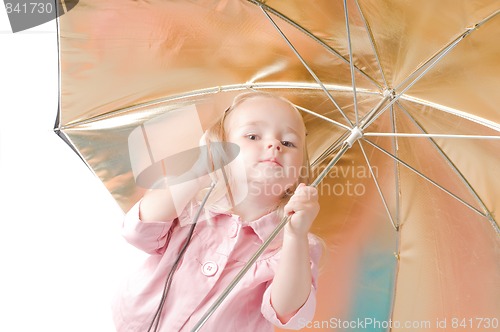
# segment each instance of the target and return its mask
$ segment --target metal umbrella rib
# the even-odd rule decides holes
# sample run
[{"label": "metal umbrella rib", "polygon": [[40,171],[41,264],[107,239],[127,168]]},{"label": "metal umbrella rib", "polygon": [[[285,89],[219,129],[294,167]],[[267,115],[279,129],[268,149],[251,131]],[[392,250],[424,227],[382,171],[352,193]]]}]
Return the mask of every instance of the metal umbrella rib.
[{"label": "metal umbrella rib", "polygon": [[[425,180],[449,195],[478,214],[483,217],[488,218],[488,216],[471,205],[456,195],[440,185],[436,182],[425,175],[407,163],[393,155],[387,151],[376,144],[367,139],[363,139],[364,142],[366,142],[380,151],[391,158],[392,158]],[[497,226],[496,231],[499,232],[498,228]]]},{"label": "metal umbrella rib", "polygon": [[[400,223],[400,213],[399,209],[400,205],[400,185],[399,168],[399,163],[395,160],[393,161],[394,169],[394,176],[396,204],[395,203],[396,209],[396,224],[399,229]],[[391,114],[391,131],[395,134],[397,130],[396,121],[396,116],[392,105],[390,110]],[[392,145],[393,153],[398,158],[398,144],[397,139],[395,136],[392,141]]]},{"label": "metal umbrella rib", "polygon": [[349,62],[351,75],[351,79],[353,92],[353,100],[355,115],[355,125],[359,127],[359,121],[358,108],[357,99],[356,84],[354,72],[353,52],[352,48],[351,33],[349,23],[349,14],[348,10],[347,1],[345,0],[343,1],[344,7],[345,20],[347,35],[347,39],[349,55]]},{"label": "metal umbrella rib", "polygon": [[[385,74],[380,62],[379,53],[376,47],[371,30],[367,22],[364,14],[360,7],[359,2],[358,0],[355,0],[355,3],[359,12],[364,25],[366,31],[369,38],[370,44],[372,48],[380,74],[384,83],[385,90],[388,90],[389,88]],[[384,88],[380,87],[380,90],[384,90]]]},{"label": "metal umbrella rib", "polygon": [[362,152],[364,158],[371,174],[375,184],[378,192],[382,201],[386,212],[387,212],[388,218],[392,225],[396,232],[397,230],[398,232],[398,226],[390,212],[387,204],[386,199],[383,194],[376,176],[373,171],[372,165],[371,165],[364,148],[363,149],[363,145],[359,140],[358,142],[359,146]]},{"label": "metal umbrella rib", "polygon": [[[249,2],[257,5],[265,11],[273,14],[280,18],[294,27],[298,30],[302,32],[327,50],[332,54],[333,54],[341,60],[350,65],[349,60],[343,57],[340,53],[302,26],[298,24],[283,14],[273,8],[258,0],[245,0]],[[354,69],[366,78],[375,86],[381,91],[383,88],[375,79],[370,76],[364,71],[358,67],[354,65]]]},{"label": "metal umbrella rib", "polygon": [[270,16],[263,7],[261,7],[263,12],[276,30],[277,30],[283,39],[310,74],[318,84],[338,110],[342,115],[349,125],[352,127],[354,126],[350,119],[346,115],[325,86],[314,72],[308,65],[293,45],[288,39],[282,31]]},{"label": "metal umbrella rib", "polygon": [[[452,161],[433,139],[434,136],[426,136],[434,147],[452,168],[454,172],[458,175],[463,183],[481,206],[490,221],[494,222],[497,226],[496,228],[498,229],[498,225],[491,214],[491,213],[479,196],[468,181],[467,181],[465,177],[462,173]],[[425,135],[429,135],[424,129],[408,112],[402,105],[398,105],[403,111],[410,119]],[[490,136],[499,140],[500,136]]]}]

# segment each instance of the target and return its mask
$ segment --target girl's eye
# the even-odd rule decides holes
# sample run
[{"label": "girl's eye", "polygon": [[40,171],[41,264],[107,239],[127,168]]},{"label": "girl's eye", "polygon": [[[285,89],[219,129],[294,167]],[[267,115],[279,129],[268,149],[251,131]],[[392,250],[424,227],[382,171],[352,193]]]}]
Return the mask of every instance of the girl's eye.
[{"label": "girl's eye", "polygon": [[253,140],[257,140],[258,136],[257,138],[257,135],[253,134],[248,134],[247,137],[248,139]]},{"label": "girl's eye", "polygon": [[288,141],[282,141],[281,144],[287,147],[295,147],[295,146],[292,142]]}]

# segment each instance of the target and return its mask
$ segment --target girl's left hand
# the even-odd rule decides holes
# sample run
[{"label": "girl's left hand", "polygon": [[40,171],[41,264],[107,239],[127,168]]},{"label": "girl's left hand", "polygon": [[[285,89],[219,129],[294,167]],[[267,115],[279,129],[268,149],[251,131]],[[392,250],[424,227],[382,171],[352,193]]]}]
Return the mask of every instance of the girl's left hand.
[{"label": "girl's left hand", "polygon": [[285,205],[284,210],[285,215],[291,215],[291,218],[285,227],[285,233],[292,235],[306,235],[319,212],[320,206],[318,202],[318,192],[315,187],[307,186],[301,182],[287,204]]}]

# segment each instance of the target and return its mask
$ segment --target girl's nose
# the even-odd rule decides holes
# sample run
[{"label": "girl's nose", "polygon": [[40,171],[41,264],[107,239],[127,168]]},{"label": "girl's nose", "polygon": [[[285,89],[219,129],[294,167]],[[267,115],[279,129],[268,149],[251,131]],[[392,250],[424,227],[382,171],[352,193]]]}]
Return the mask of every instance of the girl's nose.
[{"label": "girl's nose", "polygon": [[279,142],[270,142],[267,147],[269,148],[267,149],[271,149],[276,148],[277,151],[281,151],[281,147]]}]

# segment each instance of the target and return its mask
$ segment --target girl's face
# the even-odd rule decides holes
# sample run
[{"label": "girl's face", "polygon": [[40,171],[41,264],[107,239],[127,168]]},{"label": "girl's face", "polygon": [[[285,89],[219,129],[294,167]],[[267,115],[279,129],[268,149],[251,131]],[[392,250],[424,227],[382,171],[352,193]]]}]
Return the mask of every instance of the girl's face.
[{"label": "girl's face", "polygon": [[224,126],[227,141],[239,145],[241,158],[245,166],[248,189],[250,193],[276,197],[282,197],[286,189],[292,187],[297,181],[301,172],[306,172],[302,167],[304,159],[305,129],[301,115],[286,102],[275,98],[259,96],[244,101],[229,113],[225,121]]}]

